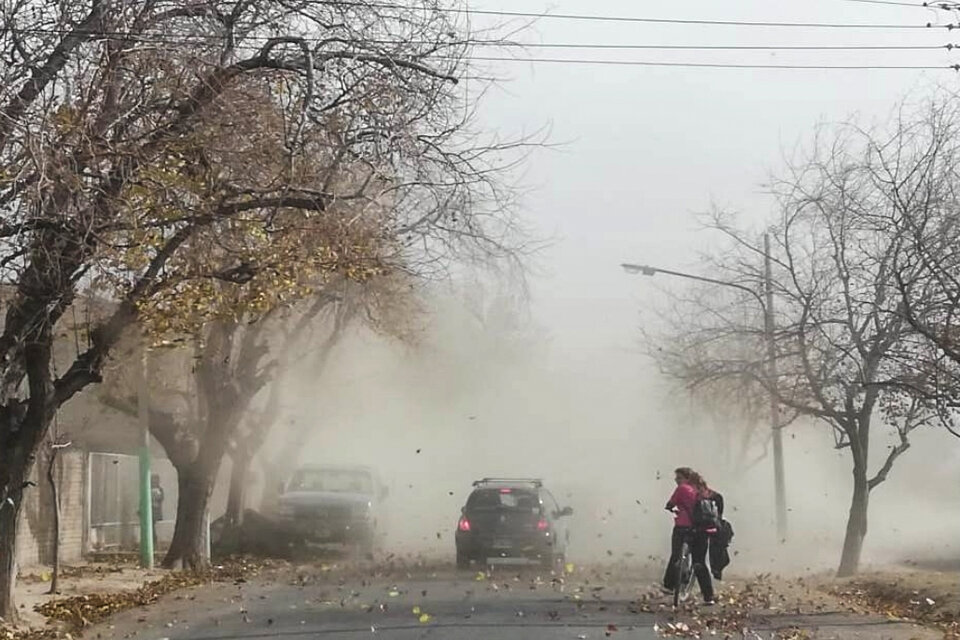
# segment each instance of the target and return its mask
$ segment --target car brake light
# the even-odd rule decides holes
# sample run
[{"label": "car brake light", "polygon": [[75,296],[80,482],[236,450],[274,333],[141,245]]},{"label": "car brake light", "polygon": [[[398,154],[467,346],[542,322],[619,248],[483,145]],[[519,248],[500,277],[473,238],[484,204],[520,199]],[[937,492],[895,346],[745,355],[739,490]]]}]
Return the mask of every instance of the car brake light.
[{"label": "car brake light", "polygon": [[546,520],[541,518],[537,523],[537,529],[540,531],[545,531],[549,528],[549,524]]},{"label": "car brake light", "polygon": [[512,489],[508,488],[503,488],[498,491],[502,494],[508,494],[512,493]]},{"label": "car brake light", "polygon": [[461,517],[458,523],[458,530],[462,532],[467,532],[471,531],[470,521],[465,517]]}]

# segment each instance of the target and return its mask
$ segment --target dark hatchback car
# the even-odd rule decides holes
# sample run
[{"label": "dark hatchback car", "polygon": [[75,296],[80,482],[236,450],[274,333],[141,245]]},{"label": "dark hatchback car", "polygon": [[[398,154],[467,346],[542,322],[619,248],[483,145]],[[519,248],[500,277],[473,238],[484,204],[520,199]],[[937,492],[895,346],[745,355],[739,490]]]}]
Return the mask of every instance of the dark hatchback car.
[{"label": "dark hatchback car", "polygon": [[533,561],[549,567],[563,567],[569,536],[565,518],[573,514],[570,507],[561,508],[555,499],[539,479],[486,478],[473,482],[474,488],[461,512],[455,536],[458,568],[467,568],[471,561],[486,563],[491,558],[500,559]]}]

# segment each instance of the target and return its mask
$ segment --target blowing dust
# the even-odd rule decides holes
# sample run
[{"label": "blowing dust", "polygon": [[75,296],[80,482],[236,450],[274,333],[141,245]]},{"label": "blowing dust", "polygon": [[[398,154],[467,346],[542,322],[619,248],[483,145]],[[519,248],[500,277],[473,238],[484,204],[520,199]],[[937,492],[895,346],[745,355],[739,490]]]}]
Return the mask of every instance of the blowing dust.
[{"label": "blowing dust", "polygon": [[[418,345],[404,345],[357,328],[339,345],[321,379],[300,378],[288,392],[284,417],[309,426],[314,434],[297,463],[365,464],[376,468],[391,491],[384,505],[387,533],[384,552],[453,560],[454,528],[472,481],[486,476],[541,477],[562,506],[573,507],[569,560],[580,563],[661,561],[669,549],[671,517],[663,508],[674,486],[672,470],[678,466],[694,466],[727,498],[727,517],[735,526],[732,573],[790,573],[834,569],[839,560],[851,490],[849,453],[833,449],[829,426],[797,422],[785,434],[789,529],[787,539],[778,539],[775,529],[771,462],[768,456],[749,469],[737,468],[726,453],[728,443],[711,418],[695,411],[685,393],[672,388],[643,356],[629,351],[581,355],[551,343],[535,326],[499,321],[470,312],[455,298],[439,297]],[[864,551],[864,563],[881,564],[960,555],[955,533],[960,520],[947,506],[960,500],[959,447],[944,432],[932,429],[914,435],[914,446],[898,463],[888,481],[872,492],[870,529]],[[880,425],[874,439],[874,464],[880,466],[888,436]]]}]

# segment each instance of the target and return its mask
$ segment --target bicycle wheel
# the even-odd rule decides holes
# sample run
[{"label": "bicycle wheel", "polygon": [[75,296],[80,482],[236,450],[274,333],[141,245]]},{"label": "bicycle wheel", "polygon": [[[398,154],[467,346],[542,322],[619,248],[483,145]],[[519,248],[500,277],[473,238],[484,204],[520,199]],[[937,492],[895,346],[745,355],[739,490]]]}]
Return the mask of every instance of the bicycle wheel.
[{"label": "bicycle wheel", "polygon": [[692,555],[689,546],[687,542],[682,542],[680,557],[676,560],[676,580],[674,584],[673,595],[673,607],[678,607],[680,603],[688,598],[690,589],[692,570]]},{"label": "bicycle wheel", "polygon": [[688,599],[692,591],[695,580],[695,573],[693,565],[692,553],[688,547],[682,559],[683,563],[681,569],[681,579],[679,587],[678,601],[684,602]]}]

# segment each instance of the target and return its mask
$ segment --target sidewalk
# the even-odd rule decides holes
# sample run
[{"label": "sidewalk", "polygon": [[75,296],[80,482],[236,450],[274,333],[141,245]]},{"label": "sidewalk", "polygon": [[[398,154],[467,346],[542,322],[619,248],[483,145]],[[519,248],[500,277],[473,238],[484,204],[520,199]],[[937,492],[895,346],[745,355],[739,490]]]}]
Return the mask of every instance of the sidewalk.
[{"label": "sidewalk", "polygon": [[717,607],[707,608],[688,604],[673,614],[664,598],[655,592],[642,610],[658,612],[664,616],[655,630],[660,637],[702,640],[710,636],[721,638],[770,638],[782,640],[808,640],[821,637],[890,640],[958,640],[955,607],[960,601],[955,582],[956,575],[897,570],[888,572],[870,572],[853,579],[841,580],[829,574],[788,577],[766,574],[749,578],[733,576],[717,587]]},{"label": "sidewalk", "polygon": [[15,589],[15,599],[19,612],[19,620],[16,629],[8,625],[0,627],[0,640],[27,638],[44,638],[67,637],[62,634],[58,636],[57,631],[62,625],[48,623],[48,617],[39,612],[37,608],[52,607],[51,603],[69,601],[98,594],[112,594],[120,599],[141,589],[145,584],[162,579],[168,572],[160,569],[144,570],[131,563],[99,563],[91,562],[62,567],[57,594],[49,594],[51,574],[49,569],[44,567],[33,567],[25,569],[18,578]]},{"label": "sidewalk", "polygon": [[892,619],[902,619],[911,620],[941,630],[948,639],[960,639],[960,573],[953,571],[940,571],[933,569],[899,568],[895,570],[866,571],[854,578],[838,580],[828,590],[842,600],[887,616]]},{"label": "sidewalk", "polygon": [[146,583],[160,578],[169,572],[161,569],[145,570],[133,564],[99,563],[84,563],[62,568],[58,586],[58,595],[52,595],[48,593],[50,586],[50,571],[44,568],[34,568],[21,575],[16,586],[16,602],[20,610],[21,624],[33,627],[43,626],[47,619],[35,609],[54,600],[98,593],[115,593],[134,592]]},{"label": "sidewalk", "polygon": [[181,589],[205,584],[216,581],[242,581],[263,571],[283,564],[271,561],[239,558],[226,560],[208,569],[200,571],[143,570],[132,563],[87,563],[64,567],[59,580],[59,592],[55,595],[48,594],[50,583],[49,571],[42,568],[25,571],[18,581],[15,595],[20,615],[19,625],[15,628],[0,625],[0,640],[41,640],[76,637],[78,631],[90,625],[107,619],[119,611],[154,604],[164,595]]}]

